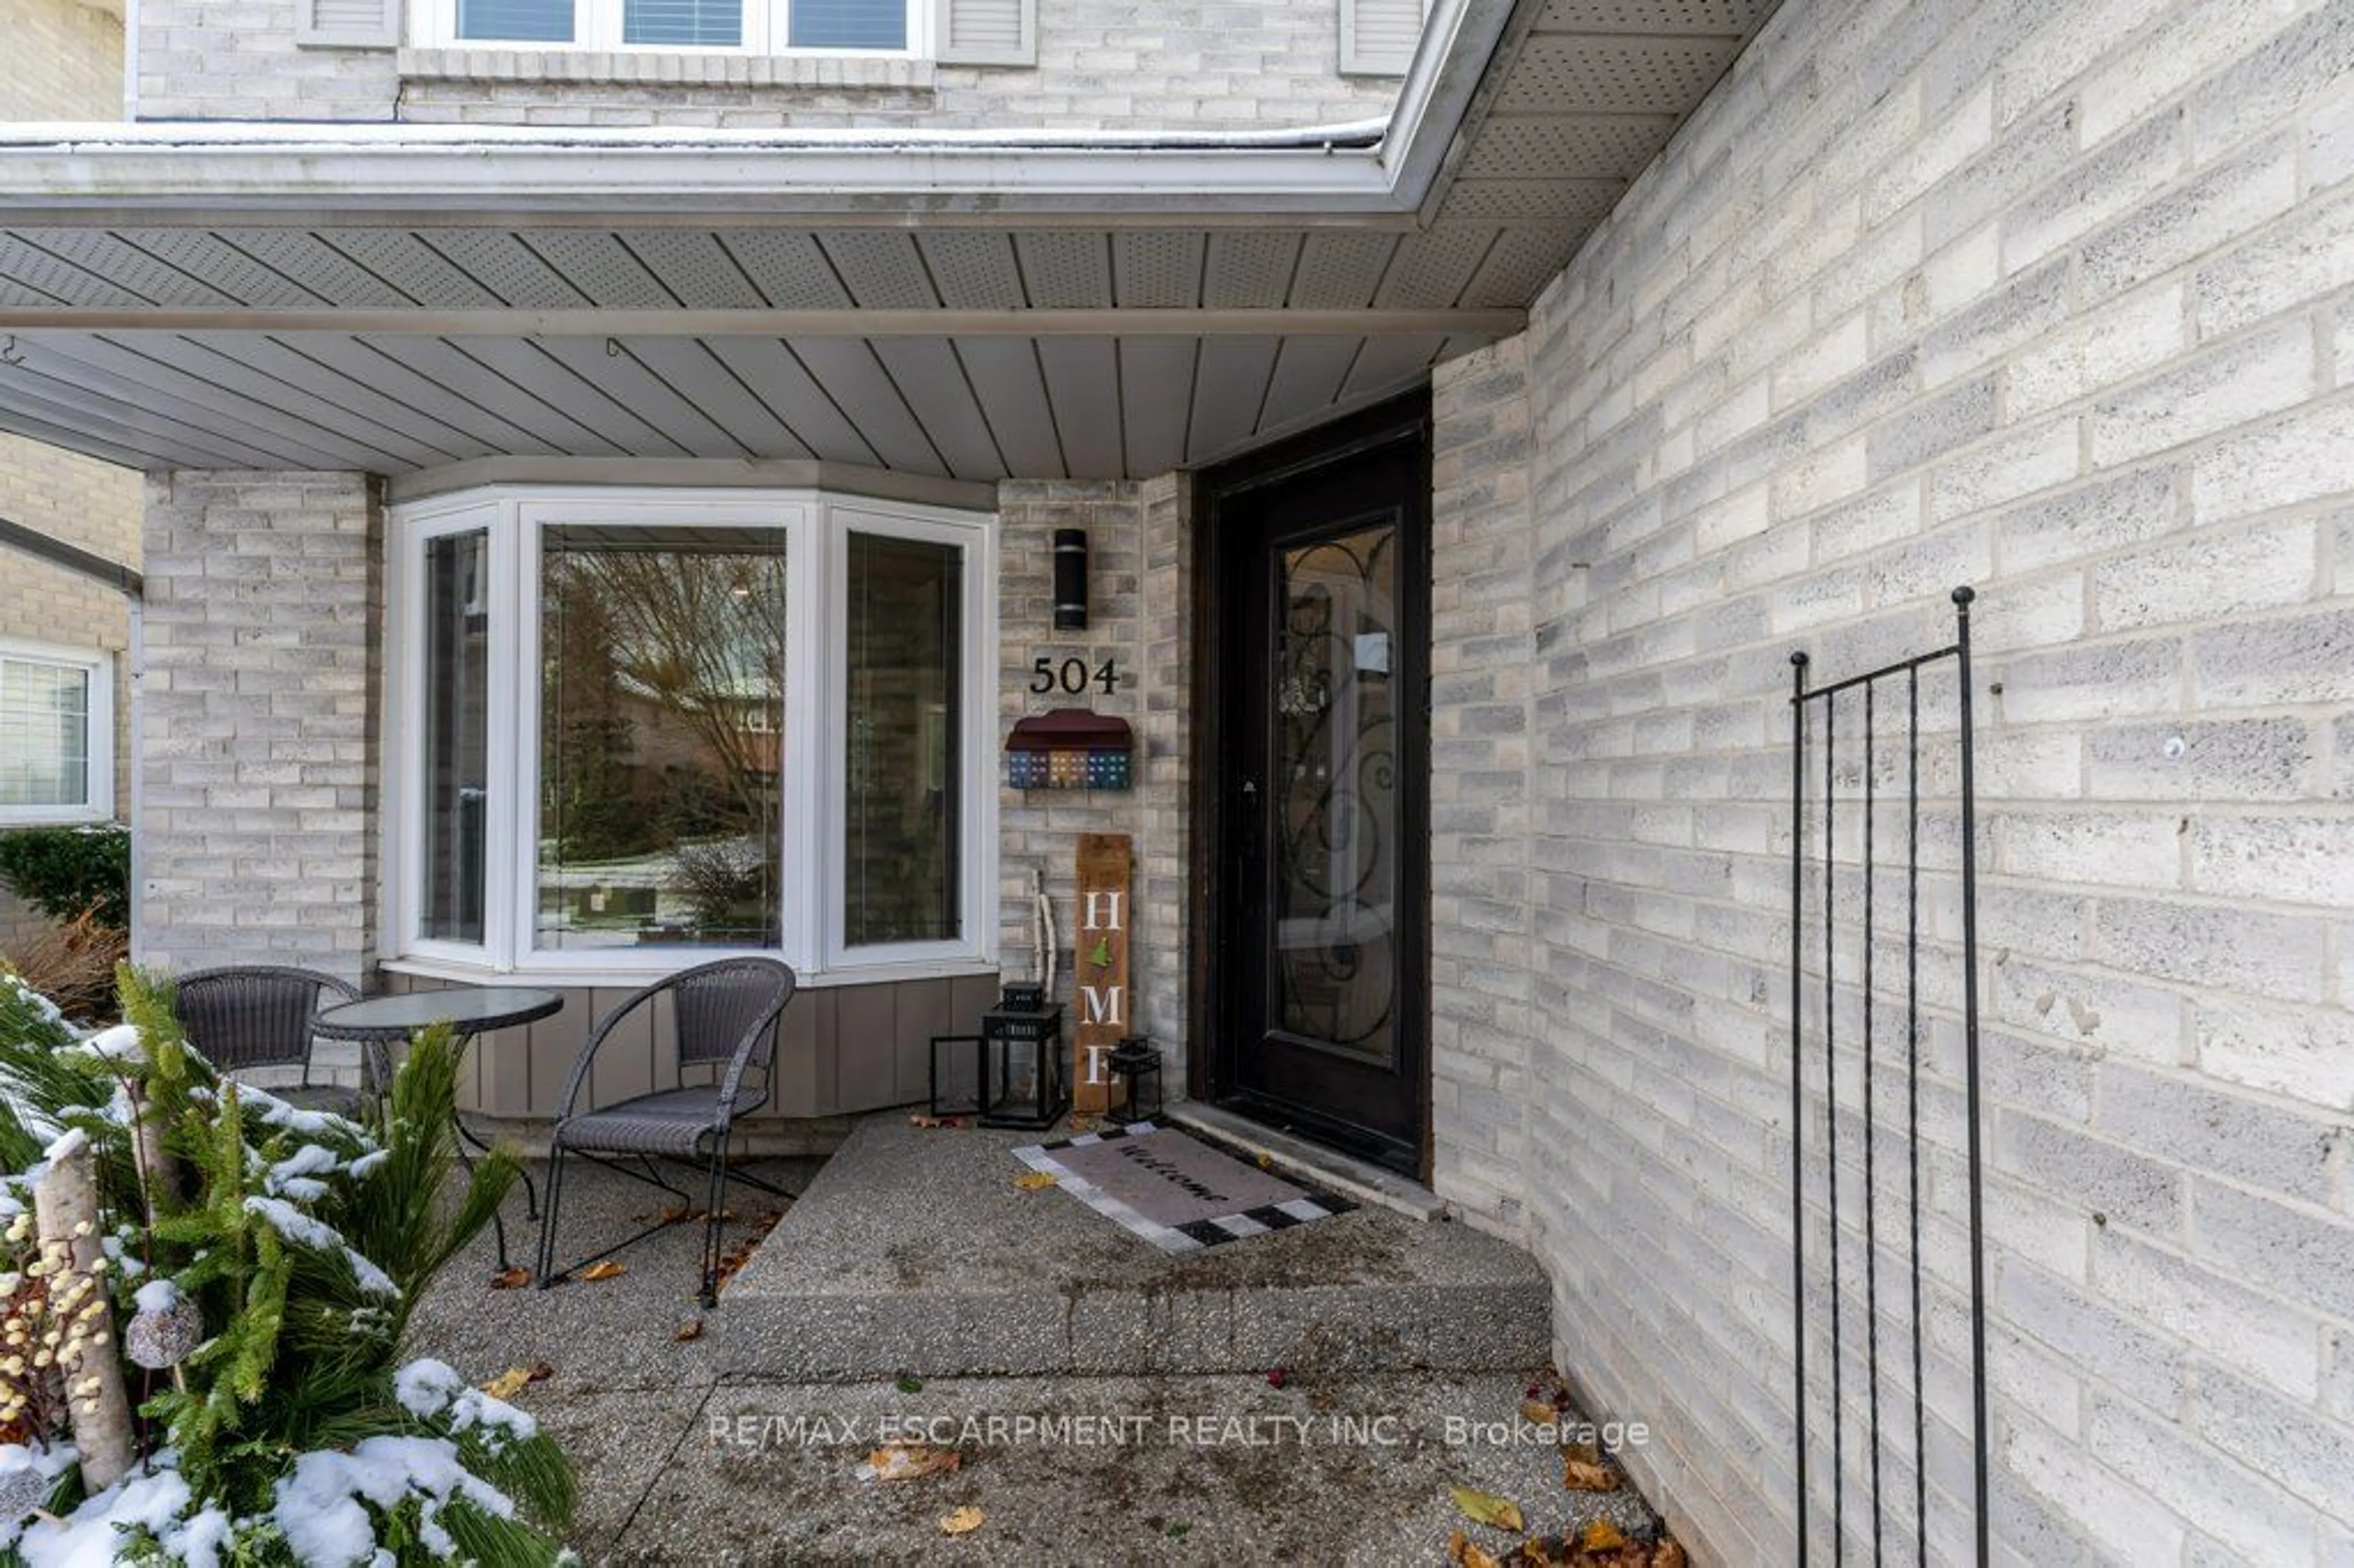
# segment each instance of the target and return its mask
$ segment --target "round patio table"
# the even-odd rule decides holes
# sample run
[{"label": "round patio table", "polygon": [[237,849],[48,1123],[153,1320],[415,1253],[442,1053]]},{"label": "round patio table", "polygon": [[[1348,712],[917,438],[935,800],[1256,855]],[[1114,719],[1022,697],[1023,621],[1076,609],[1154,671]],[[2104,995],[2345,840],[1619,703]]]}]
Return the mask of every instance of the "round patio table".
[{"label": "round patio table", "polygon": [[[456,1037],[461,1056],[476,1035],[535,1022],[555,1014],[565,1003],[559,992],[532,988],[490,986],[462,987],[374,997],[324,1010],[313,1022],[315,1033],[332,1039],[389,1044],[403,1043],[434,1023],[448,1023]],[[461,1162],[472,1171],[466,1143],[486,1151],[490,1146],[466,1128],[452,1107],[452,1125],[460,1139],[458,1150]],[[494,1210],[493,1216],[500,1270],[510,1269],[504,1221]],[[526,1194],[527,1216],[536,1221],[536,1193],[527,1173],[521,1173]]]}]

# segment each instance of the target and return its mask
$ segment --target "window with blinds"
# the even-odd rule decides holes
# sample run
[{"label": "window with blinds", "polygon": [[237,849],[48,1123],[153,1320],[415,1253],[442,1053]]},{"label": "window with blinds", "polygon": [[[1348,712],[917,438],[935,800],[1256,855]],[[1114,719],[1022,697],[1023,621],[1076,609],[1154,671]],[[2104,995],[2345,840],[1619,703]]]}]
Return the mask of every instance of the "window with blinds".
[{"label": "window with blinds", "polygon": [[903,49],[907,47],[907,12],[904,0],[790,0],[790,45],[799,48]]},{"label": "window with blinds", "polygon": [[88,657],[27,645],[0,648],[0,824],[65,820],[106,812],[111,804],[110,687],[102,656]]},{"label": "window with blinds", "polygon": [[[906,51],[922,41],[908,0],[441,0],[440,21],[433,26],[443,41],[464,44],[557,44],[592,49],[634,48],[677,49]],[[958,57],[1009,64],[1025,48],[1030,0],[931,0],[941,8],[943,40]],[[383,5],[387,0],[303,0],[312,6]]]},{"label": "window with blinds", "polygon": [[457,0],[457,33],[460,39],[510,42],[571,42],[575,36],[574,0]]},{"label": "window with blinds", "polygon": [[743,0],[623,0],[623,43],[633,45],[736,48],[744,42]]}]

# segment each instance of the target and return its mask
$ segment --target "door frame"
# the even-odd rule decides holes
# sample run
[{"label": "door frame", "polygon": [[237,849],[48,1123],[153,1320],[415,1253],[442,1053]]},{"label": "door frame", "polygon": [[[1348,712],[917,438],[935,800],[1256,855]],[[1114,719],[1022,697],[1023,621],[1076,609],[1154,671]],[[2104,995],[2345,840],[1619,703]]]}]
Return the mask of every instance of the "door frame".
[{"label": "door frame", "polygon": [[[1230,1043],[1222,1040],[1226,959],[1220,948],[1220,913],[1230,892],[1222,848],[1226,795],[1223,768],[1228,705],[1219,652],[1234,620],[1219,592],[1232,547],[1225,538],[1227,507],[1256,491],[1341,462],[1369,449],[1411,440],[1420,459],[1417,493],[1401,498],[1399,602],[1401,625],[1419,634],[1422,645],[1408,686],[1400,691],[1397,809],[1401,841],[1422,846],[1399,863],[1399,906],[1415,912],[1415,935],[1398,947],[1402,1026],[1412,1030],[1417,1063],[1416,1177],[1426,1184],[1433,1173],[1429,882],[1429,665],[1431,643],[1431,417],[1429,391],[1426,387],[1193,475],[1193,728],[1187,803],[1191,831],[1187,856],[1194,895],[1187,911],[1188,950],[1198,957],[1189,967],[1186,999],[1191,1037],[1205,1047],[1187,1053],[1187,1094],[1206,1103],[1222,1103],[1231,1092]],[[1332,1142],[1308,1127],[1294,1128],[1315,1142]]]}]

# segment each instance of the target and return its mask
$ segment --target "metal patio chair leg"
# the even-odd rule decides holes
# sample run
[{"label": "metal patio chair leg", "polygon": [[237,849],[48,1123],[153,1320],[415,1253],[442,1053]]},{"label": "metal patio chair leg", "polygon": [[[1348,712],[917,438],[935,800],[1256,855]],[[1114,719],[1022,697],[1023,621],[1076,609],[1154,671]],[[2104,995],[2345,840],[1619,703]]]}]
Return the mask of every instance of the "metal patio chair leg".
[{"label": "metal patio chair leg", "polygon": [[716,1139],[711,1159],[705,1230],[702,1303],[706,1308],[716,1307],[720,1255],[721,1220],[727,1171],[726,1139]]},{"label": "metal patio chair leg", "polygon": [[551,1146],[546,1211],[540,1222],[539,1241],[535,1283],[542,1289],[548,1287],[554,1261],[565,1152],[560,1141]]}]

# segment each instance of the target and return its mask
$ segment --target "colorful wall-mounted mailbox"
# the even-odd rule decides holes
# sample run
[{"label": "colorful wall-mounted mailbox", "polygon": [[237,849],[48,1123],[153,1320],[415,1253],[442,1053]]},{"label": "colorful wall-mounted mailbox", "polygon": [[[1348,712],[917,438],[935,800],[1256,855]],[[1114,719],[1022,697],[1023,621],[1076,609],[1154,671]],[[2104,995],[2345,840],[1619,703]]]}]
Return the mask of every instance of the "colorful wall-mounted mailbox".
[{"label": "colorful wall-mounted mailbox", "polygon": [[1015,789],[1130,789],[1134,736],[1129,723],[1120,718],[1077,709],[1062,709],[1016,721],[1005,746],[1007,782]]}]

